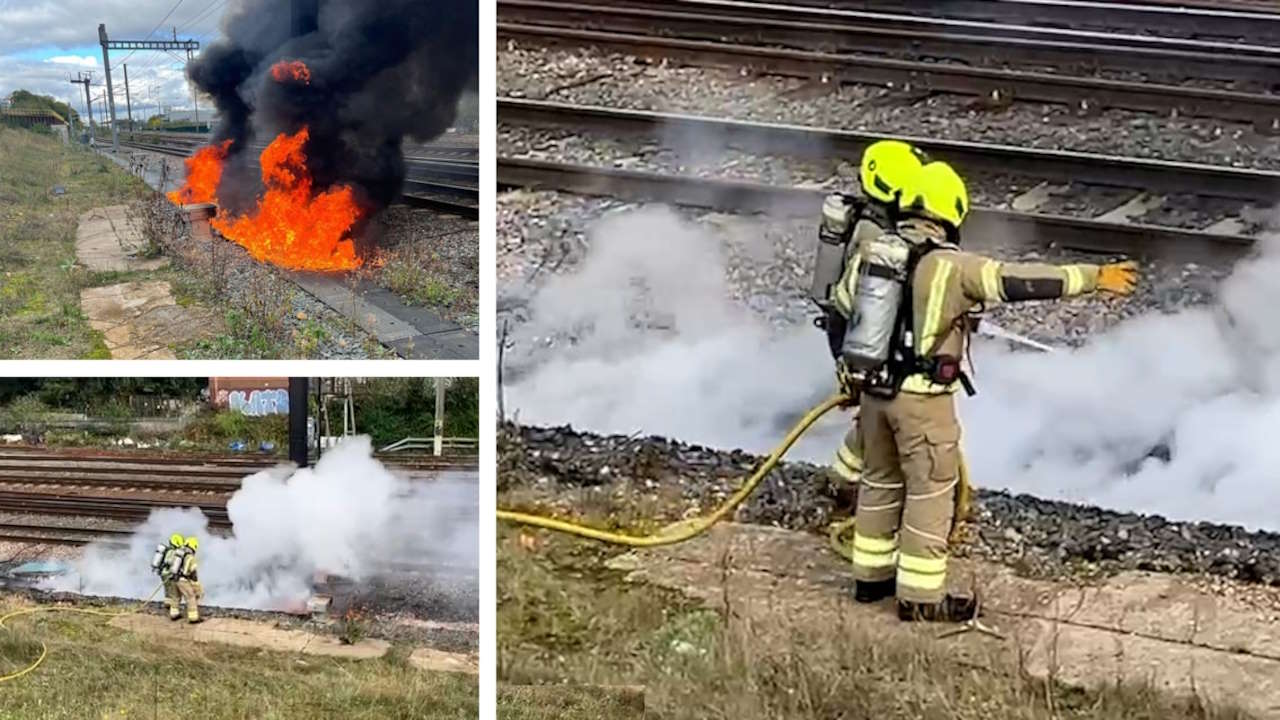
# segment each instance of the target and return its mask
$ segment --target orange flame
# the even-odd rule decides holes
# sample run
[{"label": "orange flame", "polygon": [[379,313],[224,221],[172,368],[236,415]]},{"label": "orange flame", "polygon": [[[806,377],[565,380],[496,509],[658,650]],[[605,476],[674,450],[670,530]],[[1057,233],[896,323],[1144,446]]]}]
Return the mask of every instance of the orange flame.
[{"label": "orange flame", "polygon": [[362,214],[350,186],[338,186],[317,194],[313,190],[313,180],[307,165],[303,148],[309,137],[309,129],[305,127],[294,135],[280,134],[259,156],[265,193],[252,213],[235,218],[221,210],[210,223],[223,235],[246,248],[253,257],[287,268],[302,270],[350,270],[362,265],[348,233]]},{"label": "orange flame", "polygon": [[278,82],[285,82],[291,80],[310,85],[311,75],[309,68],[301,61],[285,61],[283,60],[273,65],[271,69],[271,73],[274,80]]},{"label": "orange flame", "polygon": [[193,156],[184,161],[186,169],[186,179],[184,187],[168,193],[167,197],[174,203],[180,205],[195,203],[215,202],[217,188],[221,178],[224,161],[227,155],[231,140],[227,140],[220,144],[203,147]]}]

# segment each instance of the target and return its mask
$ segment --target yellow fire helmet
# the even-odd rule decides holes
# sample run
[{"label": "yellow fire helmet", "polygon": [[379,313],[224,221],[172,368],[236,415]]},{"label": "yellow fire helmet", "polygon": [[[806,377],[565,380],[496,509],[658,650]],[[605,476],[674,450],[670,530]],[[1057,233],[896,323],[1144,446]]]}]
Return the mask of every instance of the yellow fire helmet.
[{"label": "yellow fire helmet", "polygon": [[182,535],[175,533],[170,536],[169,542],[172,547],[181,547],[184,543],[184,539]]},{"label": "yellow fire helmet", "polygon": [[869,197],[885,203],[893,203],[899,200],[899,195],[923,166],[922,153],[907,143],[895,140],[882,140],[872,144],[865,149],[861,160],[860,179],[864,193]]},{"label": "yellow fire helmet", "polygon": [[943,222],[957,231],[969,212],[969,199],[964,182],[952,167],[945,162],[935,161],[924,166],[909,187],[904,189],[900,203],[903,213],[921,216]]},{"label": "yellow fire helmet", "polygon": [[192,550],[198,550],[199,542],[197,538],[192,536],[186,538],[185,542],[186,546]]}]

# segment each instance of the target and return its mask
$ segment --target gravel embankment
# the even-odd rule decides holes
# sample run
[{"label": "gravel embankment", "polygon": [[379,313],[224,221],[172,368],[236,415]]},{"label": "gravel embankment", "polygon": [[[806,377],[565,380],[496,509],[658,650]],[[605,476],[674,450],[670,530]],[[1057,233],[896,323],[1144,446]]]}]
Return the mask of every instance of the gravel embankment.
[{"label": "gravel embankment", "polygon": [[1064,149],[1245,167],[1280,168],[1280,138],[1261,135],[1249,124],[1190,117],[1169,117],[1119,110],[1083,113],[1064,105],[1017,102],[994,110],[973,98],[955,95],[903,92],[870,85],[819,86],[801,79],[739,73],[720,69],[689,67],[591,48],[553,49],[508,40],[500,46],[497,61],[498,91],[501,96],[634,109],[691,113],[741,119],[892,133],[935,138],[1001,143],[1026,147]]},{"label": "gravel embankment", "polygon": [[[1010,565],[1025,574],[1042,577],[1073,576],[1132,569],[1211,576],[1280,587],[1280,534],[1206,523],[1171,522],[1167,519],[980,490],[969,540],[960,553]],[[565,428],[537,428],[507,424],[499,432],[499,492],[518,501],[568,511],[572,507],[661,507],[669,521],[706,511],[723,500],[755,466],[759,458],[740,451],[720,451],[656,437],[601,436]],[[736,520],[823,533],[837,508],[837,484],[826,468],[806,463],[783,463],[764,481],[755,495],[738,510]]]},{"label": "gravel embankment", "polygon": [[376,260],[362,272],[363,276],[397,293],[406,304],[429,307],[446,319],[473,330],[478,330],[479,246],[479,224],[475,221],[437,213],[426,209],[392,205],[378,217],[375,233],[377,240]]}]

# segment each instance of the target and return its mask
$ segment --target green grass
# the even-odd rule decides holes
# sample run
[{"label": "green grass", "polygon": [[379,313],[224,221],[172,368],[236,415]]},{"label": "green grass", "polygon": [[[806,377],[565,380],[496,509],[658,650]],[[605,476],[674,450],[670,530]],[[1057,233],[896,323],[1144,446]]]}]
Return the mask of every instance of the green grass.
[{"label": "green grass", "polygon": [[[94,207],[128,202],[148,192],[144,184],[103,157],[64,145],[48,135],[0,127],[0,358],[104,358],[105,346],[99,333],[90,328],[79,308],[80,289],[96,284],[97,277],[75,267],[75,235],[79,215]],[[57,199],[50,192],[55,185],[65,186],[66,195]]]},{"label": "green grass", "polygon": [[264,720],[346,718],[371,720],[474,719],[478,714],[478,686],[474,675],[423,672],[407,664],[408,648],[397,647],[381,660],[350,661],[209,644],[180,644],[109,627],[107,618],[63,613],[14,618],[12,632],[0,631],[0,676],[26,665],[38,654],[40,640],[48,644],[49,656],[33,674],[0,685],[0,720],[84,720],[88,718],[119,718],[229,720]]},{"label": "green grass", "polygon": [[447,309],[458,300],[458,292],[437,278],[432,266],[422,264],[415,258],[403,259],[396,257],[391,259],[381,271],[381,278],[388,288],[400,295],[406,303],[412,305]]},{"label": "green grass", "polygon": [[[669,590],[625,581],[623,573],[604,569],[609,552],[596,544],[501,527],[498,538],[498,650],[499,716],[506,719],[540,718],[541,707],[551,702],[567,703],[559,717],[575,720],[627,717],[606,706],[592,704],[570,692],[566,700],[549,700],[565,686],[640,686],[645,688],[646,716],[651,718],[822,719],[992,718],[1030,720],[1064,718],[1200,720],[1249,717],[1239,712],[1164,695],[1149,686],[1117,686],[1085,691],[1026,679],[1001,651],[979,663],[958,661],[940,642],[884,643],[871,629],[857,625],[804,627],[794,633],[760,625],[751,619],[710,611]],[[551,695],[532,700],[518,687],[543,684]]]},{"label": "green grass", "polygon": [[519,686],[503,685],[498,688],[497,701],[498,716],[504,720],[557,720],[561,718],[596,717],[618,720],[638,719],[645,717],[643,690],[592,686],[563,685],[551,686]]}]

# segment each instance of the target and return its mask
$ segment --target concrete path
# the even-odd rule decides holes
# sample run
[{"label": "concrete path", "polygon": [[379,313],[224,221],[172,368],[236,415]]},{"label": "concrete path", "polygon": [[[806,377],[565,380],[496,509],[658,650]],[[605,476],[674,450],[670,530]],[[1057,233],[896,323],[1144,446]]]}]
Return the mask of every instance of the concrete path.
[{"label": "concrete path", "polygon": [[474,675],[478,674],[478,659],[473,656],[457,653],[447,652],[429,648],[420,648],[413,651],[408,658],[408,662],[419,669],[429,671],[462,673]]},{"label": "concrete path", "polygon": [[172,295],[169,283],[164,281],[146,281],[84,289],[81,293],[81,307],[91,327],[102,332],[113,359],[175,359],[172,348],[191,341],[215,335],[222,330],[222,320],[216,313],[204,308],[178,306]]},{"label": "concrete path", "polygon": [[630,571],[629,579],[675,589],[721,609],[728,598],[735,616],[748,616],[786,636],[796,627],[840,627],[855,623],[882,638],[944,643],[947,652],[981,666],[1023,667],[1034,678],[1052,677],[1071,686],[1096,687],[1121,681],[1145,683],[1176,694],[1196,694],[1211,702],[1228,702],[1264,718],[1280,718],[1280,592],[1268,588],[1223,582],[1213,593],[1182,577],[1132,572],[1090,585],[1020,579],[1004,566],[954,559],[950,582],[959,589],[980,588],[988,624],[999,627],[1003,640],[974,633],[946,639],[936,638],[943,627],[899,623],[890,603],[859,605],[851,601],[852,580],[847,564],[827,549],[821,537],[766,527],[725,524],[699,539],[673,547],[627,553],[611,561],[611,567]]},{"label": "concrete path", "polygon": [[183,621],[171,621],[166,617],[147,614],[132,614],[114,618],[110,624],[115,627],[140,633],[182,640],[257,648],[275,651],[334,657],[358,660],[383,657],[390,648],[390,643],[379,639],[365,639],[353,644],[344,644],[335,637],[279,628],[264,623],[234,618],[211,618],[197,625],[191,625]]},{"label": "concrete path", "polygon": [[478,335],[442,318],[430,309],[406,306],[394,293],[384,288],[373,287],[363,282],[352,288],[339,277],[318,273],[293,272],[288,276],[304,290],[335,311],[353,321],[358,326],[405,359],[477,359],[479,351]]},{"label": "concrete path", "polygon": [[77,231],[76,248],[77,259],[91,271],[100,272],[119,272],[156,270],[168,265],[168,258],[143,258],[139,256],[146,245],[141,232],[127,217],[126,206],[116,205],[89,210],[80,217]]},{"label": "concrete path", "polygon": [[[346,644],[333,636],[280,628],[268,623],[243,619],[214,617],[194,626],[182,621],[171,621],[166,617],[150,614],[130,614],[113,618],[110,624],[120,629],[174,640],[212,643],[277,651],[358,660],[384,657],[392,646],[389,642],[376,638],[364,639],[352,644]],[[409,664],[423,671],[478,674],[478,658],[473,655],[441,651],[429,648],[417,648],[408,657]]]}]

